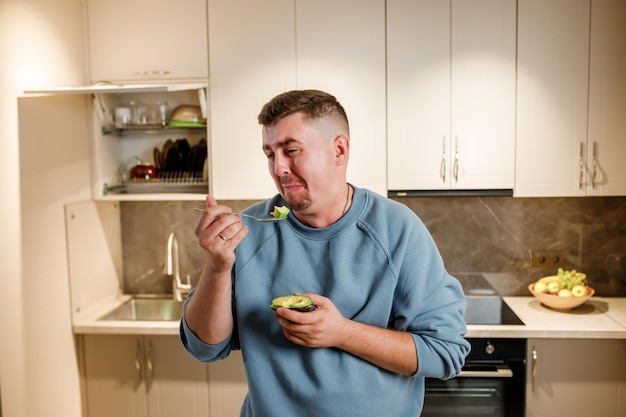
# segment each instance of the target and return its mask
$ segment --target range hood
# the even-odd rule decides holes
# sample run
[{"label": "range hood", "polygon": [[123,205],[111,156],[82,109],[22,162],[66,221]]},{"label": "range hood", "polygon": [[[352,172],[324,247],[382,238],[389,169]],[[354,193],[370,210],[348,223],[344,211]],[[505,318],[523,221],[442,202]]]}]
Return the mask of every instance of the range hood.
[{"label": "range hood", "polygon": [[397,197],[461,197],[484,196],[513,196],[513,189],[448,189],[446,190],[388,190],[388,197],[392,198]]}]

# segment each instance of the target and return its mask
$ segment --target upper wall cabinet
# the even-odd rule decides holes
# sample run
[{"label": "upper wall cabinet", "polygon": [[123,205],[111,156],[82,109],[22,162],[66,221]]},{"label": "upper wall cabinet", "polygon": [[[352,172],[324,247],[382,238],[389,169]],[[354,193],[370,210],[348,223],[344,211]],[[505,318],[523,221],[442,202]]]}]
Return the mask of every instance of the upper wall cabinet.
[{"label": "upper wall cabinet", "polygon": [[474,1],[454,0],[387,0],[388,162],[388,187],[392,195],[394,190],[511,189],[514,183],[515,111],[516,0],[478,0]]},{"label": "upper wall cabinet", "polygon": [[626,130],[626,28],[626,3],[622,0],[519,0],[518,110],[516,196],[559,196],[626,195],[626,141],[624,137]]},{"label": "upper wall cabinet", "polygon": [[91,81],[137,81],[175,79],[179,80],[204,79],[208,78],[207,19],[206,0],[86,0],[89,47],[89,60]]},{"label": "upper wall cabinet", "polygon": [[321,89],[333,94],[346,107],[351,127],[351,153],[347,180],[382,194],[386,193],[385,174],[385,89],[384,0],[368,0],[314,1],[308,0],[209,0],[209,39],[211,84],[210,88],[213,192],[220,199],[266,199],[277,191],[269,175],[266,160],[261,150],[261,130],[256,118],[264,104],[277,94],[294,89]]},{"label": "upper wall cabinet", "polygon": [[[50,94],[79,94],[92,98],[84,102],[93,110],[88,124],[91,131],[84,132],[89,139],[92,195],[95,200],[202,200],[209,191],[208,164],[210,157],[206,120],[207,110],[206,83],[160,84],[101,85],[80,87],[64,87],[24,91],[27,95]],[[115,119],[114,114],[123,111],[132,117],[123,123]],[[46,123],[49,128],[64,129],[55,119]],[[86,140],[84,136],[76,140]]]}]

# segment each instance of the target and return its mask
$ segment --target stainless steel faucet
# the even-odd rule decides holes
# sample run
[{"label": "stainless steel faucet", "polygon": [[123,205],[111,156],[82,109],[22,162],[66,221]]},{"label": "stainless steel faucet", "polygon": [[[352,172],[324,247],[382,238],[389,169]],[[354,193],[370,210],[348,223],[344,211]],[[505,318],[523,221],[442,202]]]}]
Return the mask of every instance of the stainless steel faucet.
[{"label": "stainless steel faucet", "polygon": [[191,283],[189,274],[186,277],[186,284],[182,283],[180,275],[180,265],[178,240],[175,233],[171,232],[168,238],[167,247],[167,252],[165,264],[165,275],[170,278],[172,282],[173,296],[176,301],[181,302],[184,300],[183,295],[186,296],[191,289]]}]

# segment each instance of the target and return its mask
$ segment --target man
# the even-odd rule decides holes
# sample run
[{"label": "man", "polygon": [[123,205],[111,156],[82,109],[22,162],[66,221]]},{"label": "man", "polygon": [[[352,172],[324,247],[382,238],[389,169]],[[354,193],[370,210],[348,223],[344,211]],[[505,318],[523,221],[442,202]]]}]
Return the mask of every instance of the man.
[{"label": "man", "polygon": [[[242,350],[249,388],[241,413],[241,417],[300,416],[354,416],[419,417],[424,400],[424,377],[449,378],[459,373],[470,345],[463,339],[466,329],[464,318],[465,301],[459,282],[447,273],[437,248],[421,221],[407,207],[345,182],[350,146],[348,121],[344,109],[333,96],[315,89],[282,93],[264,106],[258,118],[262,128],[263,150],[279,194],[247,209],[246,214],[267,218],[275,206],[287,205],[291,211],[286,220],[269,223],[249,222],[209,197],[195,233],[207,259],[197,286],[190,295],[181,324],[181,340],[190,353],[203,362],[224,359],[233,348]],[[274,312],[268,307],[275,296],[302,292],[313,300],[315,311],[305,313],[280,307]]]}]

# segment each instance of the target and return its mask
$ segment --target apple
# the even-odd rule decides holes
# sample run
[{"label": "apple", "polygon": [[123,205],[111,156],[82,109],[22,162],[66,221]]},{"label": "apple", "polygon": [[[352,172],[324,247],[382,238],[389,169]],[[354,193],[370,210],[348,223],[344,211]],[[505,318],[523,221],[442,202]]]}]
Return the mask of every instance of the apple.
[{"label": "apple", "polygon": [[587,295],[588,294],[588,290],[586,286],[584,285],[577,285],[572,288],[571,292],[574,297],[582,297]]},{"label": "apple", "polygon": [[555,294],[559,292],[559,283],[556,281],[552,281],[547,284],[547,290],[551,293]]},{"label": "apple", "polygon": [[541,293],[545,292],[547,289],[547,284],[544,282],[536,282],[533,288],[534,292]]},{"label": "apple", "polygon": [[568,289],[564,288],[558,291],[558,296],[561,297],[572,297],[572,291]]}]

